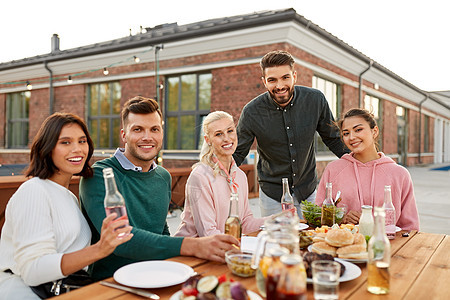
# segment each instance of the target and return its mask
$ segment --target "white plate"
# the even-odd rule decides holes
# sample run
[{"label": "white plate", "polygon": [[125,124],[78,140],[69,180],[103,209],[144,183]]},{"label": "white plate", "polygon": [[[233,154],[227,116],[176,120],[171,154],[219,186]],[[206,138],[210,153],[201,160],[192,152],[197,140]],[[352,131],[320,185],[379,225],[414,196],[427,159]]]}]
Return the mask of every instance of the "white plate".
[{"label": "white plate", "polygon": [[[308,225],[304,223],[299,223],[298,226],[298,228],[297,228],[299,231],[309,228],[309,225]],[[264,230],[265,229],[265,225],[261,225],[260,228],[262,230]]]},{"label": "white plate", "polygon": [[181,263],[169,261],[145,261],[131,264],[122,267],[114,273],[114,280],[124,285],[140,288],[158,288],[170,286],[185,282],[190,276],[194,274],[194,270],[190,267]]},{"label": "white plate", "polygon": [[394,232],[398,232],[402,230],[403,229],[397,226],[396,227],[396,231]]},{"label": "white plate", "polygon": [[[361,274],[361,268],[356,265],[338,258],[335,258],[335,261],[338,261],[342,263],[345,267],[345,271],[341,277],[339,278],[339,282],[344,282],[352,280],[358,278]],[[307,282],[309,283],[313,283],[313,282],[312,278],[307,278]]]},{"label": "white plate", "polygon": [[[340,258],[340,260],[344,260],[352,263],[367,263],[367,259],[352,259]],[[309,245],[307,249],[310,252],[312,252],[312,245]]]},{"label": "white plate", "polygon": [[[247,290],[247,292],[249,296],[250,300],[262,300],[262,299],[259,295],[252,291]],[[182,291],[180,290],[171,296],[169,300],[179,300],[181,299]]]}]

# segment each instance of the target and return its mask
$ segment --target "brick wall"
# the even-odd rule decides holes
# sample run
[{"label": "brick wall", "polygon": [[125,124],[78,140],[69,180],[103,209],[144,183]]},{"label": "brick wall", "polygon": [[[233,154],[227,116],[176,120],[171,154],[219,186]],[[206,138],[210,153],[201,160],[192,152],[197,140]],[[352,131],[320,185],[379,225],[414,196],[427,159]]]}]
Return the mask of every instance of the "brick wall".
[{"label": "brick wall", "polygon": [[[242,65],[216,69],[211,70],[213,76],[211,96],[211,111],[222,110],[231,113],[237,122],[243,106],[249,101],[258,95],[266,91],[261,79],[261,74],[259,63],[248,65]],[[357,75],[351,74],[325,61],[287,43],[277,43],[279,44],[265,45],[207,54],[160,61],[160,69],[167,69],[184,66],[203,64],[252,58],[259,58],[269,51],[276,49],[285,49],[300,59],[327,69],[351,80],[358,81]],[[76,84],[76,79],[72,85],[54,88],[54,111],[70,111],[86,119],[85,103],[86,99],[86,85]],[[30,128],[29,132],[30,144],[43,121],[49,114],[49,89],[44,89],[32,90],[30,102]],[[383,151],[387,154],[397,154],[397,126],[395,110],[396,105],[382,99],[383,107],[383,125],[381,137],[383,141]],[[121,105],[130,98],[139,95],[155,98],[155,77],[144,77],[142,78],[126,79],[120,80],[122,91]],[[343,114],[349,109],[358,106],[358,88],[342,84],[341,89],[342,110]],[[154,70],[155,64],[151,62],[109,68],[110,75],[131,73],[142,71]],[[417,128],[418,116],[417,112],[411,112],[409,120],[409,152],[418,152],[418,137]],[[311,86],[313,71],[300,65],[296,65],[297,77],[297,85]],[[24,163],[29,159],[27,154],[0,154],[0,160],[4,163]],[[5,135],[5,116],[3,112],[0,116],[0,147],[4,147]],[[104,76],[101,70],[87,73],[76,78],[96,78]],[[433,122],[430,117],[430,152],[433,151],[433,137],[434,131]],[[380,91],[412,104],[412,102],[380,87]],[[0,94],[0,111],[5,111],[6,94]],[[373,86],[371,82],[364,81],[365,86]],[[164,77],[160,76],[160,81],[164,83]]]}]

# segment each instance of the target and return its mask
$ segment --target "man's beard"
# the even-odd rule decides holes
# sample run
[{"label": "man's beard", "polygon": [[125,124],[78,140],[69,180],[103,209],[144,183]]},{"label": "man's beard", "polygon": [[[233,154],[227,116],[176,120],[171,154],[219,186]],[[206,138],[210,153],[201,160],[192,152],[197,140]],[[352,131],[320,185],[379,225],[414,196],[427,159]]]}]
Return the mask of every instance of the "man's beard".
[{"label": "man's beard", "polygon": [[289,88],[287,96],[277,96],[273,91],[269,91],[269,93],[274,101],[280,105],[282,105],[288,103],[291,99],[293,95],[293,89]]}]

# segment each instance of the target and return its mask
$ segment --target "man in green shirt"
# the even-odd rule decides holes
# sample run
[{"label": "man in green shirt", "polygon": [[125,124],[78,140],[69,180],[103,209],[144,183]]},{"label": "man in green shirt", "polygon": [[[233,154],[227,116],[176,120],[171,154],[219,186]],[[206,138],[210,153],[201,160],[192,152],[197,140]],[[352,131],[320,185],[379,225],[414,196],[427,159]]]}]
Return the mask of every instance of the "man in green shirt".
[{"label": "man in green shirt", "polygon": [[314,202],[317,183],[314,134],[318,132],[325,144],[336,156],[340,157],[345,153],[349,152],[340,139],[338,130],[333,126],[334,118],[323,93],[318,90],[302,86],[296,86],[297,73],[294,69],[294,58],[287,51],[273,51],[266,54],[261,61],[262,79],[267,91],[246,104],[240,116],[237,128],[238,140],[238,146],[233,156],[238,166],[244,161],[256,137],[259,159],[257,167],[260,187],[260,207],[262,216],[267,216],[281,211],[282,177],[288,179],[297,209],[300,215],[299,202],[306,200]]},{"label": "man in green shirt", "polygon": [[163,167],[156,165],[154,160],[162,146],[163,136],[161,112],[156,101],[138,96],[127,101],[124,105],[121,115],[123,128],[120,135],[125,145],[124,149],[118,148],[113,157],[96,162],[93,166],[94,176],[88,179],[82,179],[80,183],[80,197],[84,212],[92,229],[93,243],[98,240],[102,222],[106,215],[104,207],[105,188],[102,170],[108,167],[113,169],[118,189],[125,199],[129,223],[133,228],[132,232],[134,236],[129,242],[120,246],[109,256],[93,264],[90,268],[90,272],[95,279],[101,279],[112,276],[117,269],[127,264],[139,261],[149,260],[164,259],[180,255],[194,256],[205,259],[223,262],[225,252],[233,248],[233,244],[239,245],[239,241],[228,235],[219,235],[199,238],[179,237],[171,237],[166,221],[167,214],[171,197],[171,176]]}]

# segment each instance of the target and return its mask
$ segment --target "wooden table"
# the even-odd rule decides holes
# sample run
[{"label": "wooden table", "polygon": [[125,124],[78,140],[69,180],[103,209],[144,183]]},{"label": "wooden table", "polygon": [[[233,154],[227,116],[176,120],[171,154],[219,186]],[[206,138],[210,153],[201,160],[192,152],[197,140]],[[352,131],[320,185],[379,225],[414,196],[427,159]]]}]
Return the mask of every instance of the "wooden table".
[{"label": "wooden table", "polygon": [[[373,295],[366,291],[367,271],[365,264],[358,264],[362,271],[361,276],[351,281],[341,283],[339,289],[339,299],[431,299],[449,299],[450,289],[450,236],[443,234],[434,234],[412,231],[408,237],[402,237],[402,232],[397,233],[397,238],[391,241],[391,251],[392,257],[390,271],[391,276],[390,291],[389,295]],[[185,263],[193,268],[198,273],[205,271],[204,275],[214,275],[218,276],[224,274],[243,283],[247,289],[257,292],[255,278],[241,278],[234,275],[228,270],[227,265],[208,261],[192,257],[176,257],[168,260]],[[113,288],[102,286],[98,282],[85,287],[57,297],[58,300],[73,299],[144,299],[139,296]],[[181,288],[181,284],[171,287],[151,290],[163,299],[167,299]],[[308,299],[314,299],[312,285],[308,284]],[[111,277],[106,281],[115,282]]]}]

